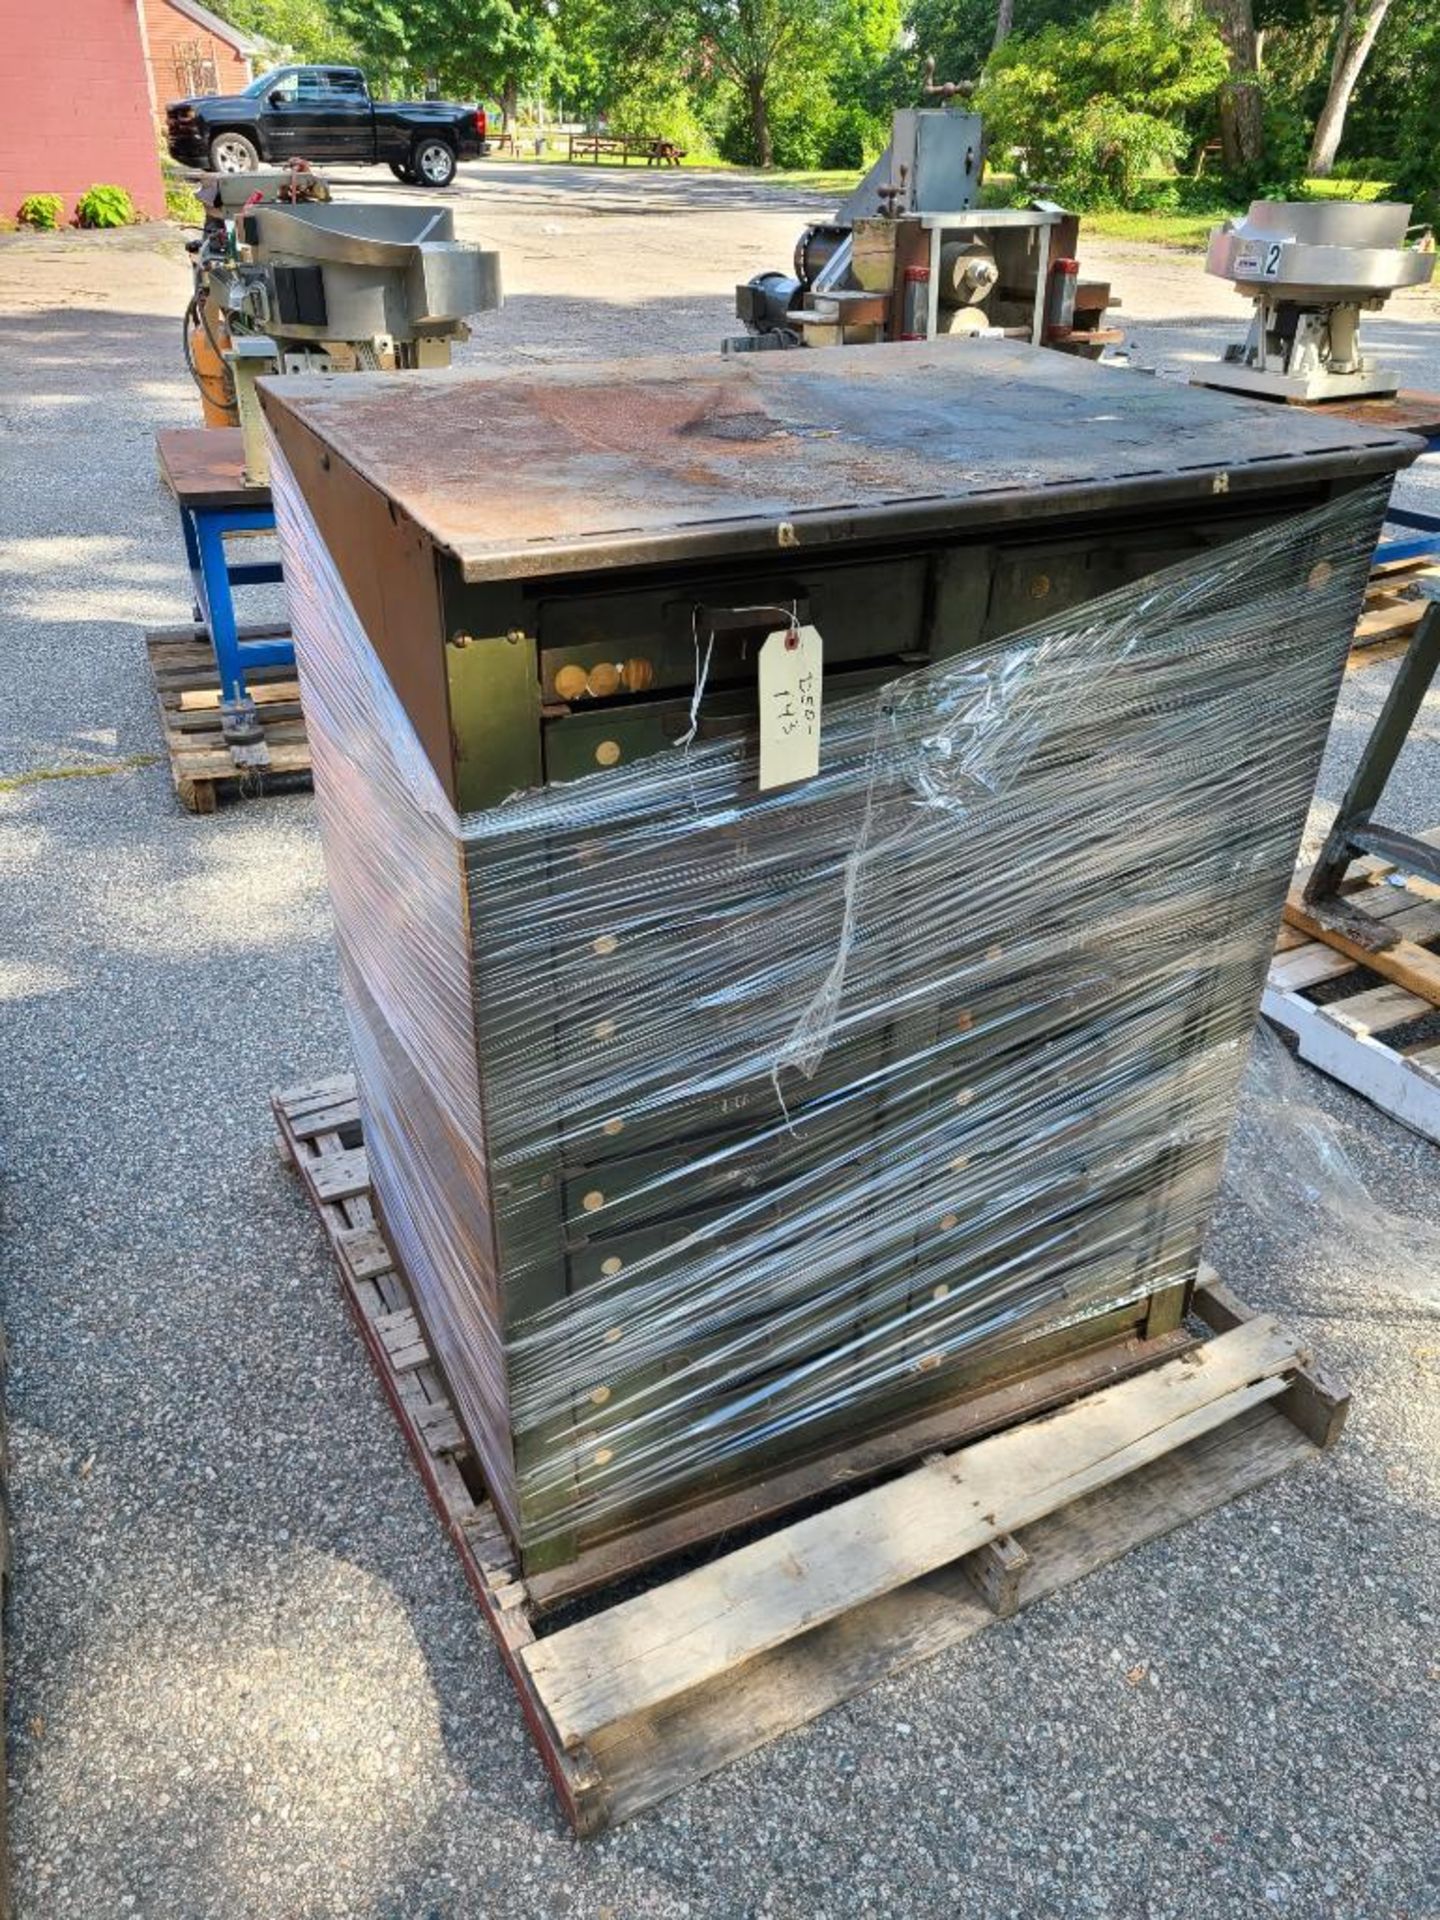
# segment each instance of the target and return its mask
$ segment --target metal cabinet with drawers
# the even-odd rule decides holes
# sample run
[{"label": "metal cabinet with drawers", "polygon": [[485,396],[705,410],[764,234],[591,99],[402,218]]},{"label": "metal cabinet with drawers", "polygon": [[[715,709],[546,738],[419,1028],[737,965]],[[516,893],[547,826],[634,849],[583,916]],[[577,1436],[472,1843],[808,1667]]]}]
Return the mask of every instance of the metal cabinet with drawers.
[{"label": "metal cabinet with drawers", "polygon": [[[1078,1300],[1066,1340],[1145,1321],[1159,1295],[1183,1297],[1216,1184],[1239,1056],[1339,676],[1345,635],[1390,475],[1415,452],[1405,437],[1247,404],[999,341],[821,354],[280,382],[265,391],[304,693],[378,1198],[495,1500],[529,1570],[561,1567],[594,1543],[960,1394]],[[1175,564],[1255,553],[1256,614],[1239,575],[1173,645],[1152,597],[1127,600],[1127,675],[1101,703],[1078,678],[1017,774],[1015,791],[928,820],[882,791],[889,738],[928,743],[886,704],[899,684],[936,700],[936,730],[1002,638],[1042,621],[1057,662],[1104,677],[1107,626],[1064,617]],[[767,633],[814,626],[824,657],[820,774],[781,795],[756,789],[757,655]],[[785,1053],[842,949],[849,968],[802,1072]],[[1268,798],[1251,772],[1273,753],[1285,762]],[[1315,527],[1283,551],[1267,529]],[[378,854],[407,848],[402,886]]]}]

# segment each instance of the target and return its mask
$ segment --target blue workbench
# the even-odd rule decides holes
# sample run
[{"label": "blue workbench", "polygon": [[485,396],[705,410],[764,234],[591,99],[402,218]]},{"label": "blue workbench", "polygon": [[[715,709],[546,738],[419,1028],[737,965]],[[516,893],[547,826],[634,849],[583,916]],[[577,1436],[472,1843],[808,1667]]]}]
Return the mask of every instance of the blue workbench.
[{"label": "blue workbench", "polygon": [[294,666],[294,648],[288,632],[243,636],[234,598],[236,588],[281,583],[282,573],[279,561],[248,561],[232,556],[226,544],[237,536],[275,531],[275,516],[269,488],[245,483],[242,435],[237,427],[162,430],[157,436],[157,457],[162,475],[178,506],[184,548],[192,579],[196,622],[213,646],[220,686],[221,712],[233,727],[254,719],[246,681],[247,669]]}]

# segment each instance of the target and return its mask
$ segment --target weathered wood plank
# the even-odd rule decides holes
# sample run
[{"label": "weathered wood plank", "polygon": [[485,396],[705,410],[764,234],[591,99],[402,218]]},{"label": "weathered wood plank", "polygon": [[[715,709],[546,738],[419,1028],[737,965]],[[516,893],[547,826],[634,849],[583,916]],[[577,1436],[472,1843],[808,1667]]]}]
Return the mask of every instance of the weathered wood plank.
[{"label": "weathered wood plank", "polygon": [[296,1140],[308,1140],[323,1132],[334,1131],[359,1125],[359,1111],[357,1099],[351,1097],[300,1115],[291,1115],[290,1120],[291,1130]]},{"label": "weathered wood plank", "polygon": [[1318,941],[1309,940],[1282,958],[1272,961],[1269,972],[1271,982],[1284,990],[1293,991],[1356,971],[1357,962]]},{"label": "weathered wood plank", "polygon": [[[606,1729],[588,1747],[603,1779],[611,1824],[622,1822],[926,1658],[997,1625],[997,1617],[957,1566],[950,1566],[828,1623],[664,1706]],[[1216,1509],[1314,1455],[1316,1450],[1287,1420],[1263,1406],[1029,1528],[1018,1540],[1029,1562],[1021,1583],[1020,1606],[1031,1605],[1170,1531]]]},{"label": "weathered wood plank", "polygon": [[1300,1361],[1295,1342],[1269,1318],[1260,1318],[1177,1360],[1073,1404],[1056,1414],[994,1437],[785,1528],[669,1583],[556,1633],[525,1653],[531,1674],[566,1747],[582,1744],[610,1722],[656,1706],[842,1612],[853,1609],[1077,1498],[1284,1388],[1282,1376]]},{"label": "weathered wood plank", "polygon": [[280,1091],[273,1096],[272,1105],[293,1131],[293,1122],[310,1113],[356,1100],[356,1085],[354,1075],[348,1073],[335,1075]]},{"label": "weathered wood plank", "polygon": [[393,1271],[393,1260],[383,1236],[373,1224],[346,1228],[336,1235],[336,1249],[350,1277],[357,1281],[374,1280]]},{"label": "weathered wood plank", "polygon": [[[299,684],[293,677],[285,680],[251,683],[247,674],[247,688],[254,705],[261,706],[285,703],[298,703],[300,696]],[[221,701],[221,691],[218,686],[197,688],[192,686],[181,690],[178,707],[181,712],[217,712]]]},{"label": "weathered wood plank", "polygon": [[1378,951],[1372,951],[1325,924],[1305,904],[1297,889],[1292,891],[1283,909],[1286,922],[1334,948],[1340,953],[1425,999],[1440,1005],[1440,957],[1408,938],[1400,938],[1393,945]]},{"label": "weathered wood plank", "polygon": [[1387,984],[1317,1007],[1320,1017],[1352,1034],[1362,1035],[1381,1033],[1427,1016],[1435,1010],[1431,1003],[1392,983]]},{"label": "weathered wood plank", "polygon": [[363,1192],[369,1185],[368,1159],[364,1146],[319,1156],[307,1163],[306,1170],[318,1199],[331,1202]]}]

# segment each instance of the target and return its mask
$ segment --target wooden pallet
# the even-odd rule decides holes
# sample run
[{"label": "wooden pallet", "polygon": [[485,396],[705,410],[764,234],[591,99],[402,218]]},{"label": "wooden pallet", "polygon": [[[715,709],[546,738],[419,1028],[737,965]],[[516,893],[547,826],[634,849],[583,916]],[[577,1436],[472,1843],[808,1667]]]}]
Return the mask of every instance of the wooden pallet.
[{"label": "wooden pallet", "polygon": [[1404,654],[1428,603],[1420,589],[1422,581],[1440,581],[1440,566],[1432,556],[1424,556],[1379,563],[1371,570],[1362,611],[1357,623],[1346,667],[1347,674]]},{"label": "wooden pallet", "polygon": [[[219,798],[255,795],[309,782],[311,758],[294,670],[284,667],[252,670],[245,676],[263,730],[266,766],[239,766],[223,740],[219,710],[220,690],[213,651],[207,638],[191,626],[147,633],[146,643],[175,790],[182,803],[193,813],[214,813]],[[262,637],[269,629],[242,628],[243,638]]]},{"label": "wooden pallet", "polygon": [[[1375,953],[1313,917],[1301,898],[1302,874],[1288,901],[1262,1001],[1262,1012],[1296,1040],[1299,1056],[1428,1139],[1440,1143],[1440,888],[1413,878],[1400,883],[1393,866],[1376,858],[1353,862],[1344,889],[1346,906],[1384,924],[1399,936],[1393,946]],[[1433,828],[1424,838],[1440,838]]]},{"label": "wooden pallet", "polygon": [[344,1293],[383,1386],[497,1644],[569,1822],[583,1835],[628,1818],[921,1659],[967,1638],[1173,1528],[1214,1509],[1334,1442],[1343,1424],[1349,1397],[1272,1318],[1252,1315],[1206,1270],[1195,1305],[1211,1337],[1180,1329],[1174,1355],[1030,1418],[1012,1404],[985,1438],[930,1454],[920,1465],[733,1541],[551,1630],[484,1494],[447,1393],[375,1216],[352,1079],[339,1076],[274,1097],[284,1151],[303,1179],[329,1237]]}]

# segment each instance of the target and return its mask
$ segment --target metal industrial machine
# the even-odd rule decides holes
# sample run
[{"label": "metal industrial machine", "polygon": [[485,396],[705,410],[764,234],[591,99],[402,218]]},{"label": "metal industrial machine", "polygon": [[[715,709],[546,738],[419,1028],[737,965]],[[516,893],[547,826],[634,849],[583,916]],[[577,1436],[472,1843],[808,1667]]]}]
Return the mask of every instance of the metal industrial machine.
[{"label": "metal industrial machine", "polygon": [[1310,402],[1396,393],[1398,373],[1375,361],[1360,345],[1360,313],[1378,311],[1397,288],[1427,284],[1433,272],[1434,253],[1407,244],[1411,207],[1403,203],[1255,201],[1241,220],[1228,222],[1211,232],[1206,271],[1233,284],[1236,292],[1253,299],[1254,313],[1246,340],[1227,346],[1220,364],[1195,377],[1195,383],[1289,401]]},{"label": "metal industrial machine", "polygon": [[498,252],[456,240],[449,210],[403,204],[333,205],[321,178],[302,166],[265,175],[211,176],[202,192],[211,215],[194,253],[195,290],[186,321],[187,356],[208,411],[244,430],[245,481],[260,486],[268,478],[265,442],[255,398],[255,379],[277,373],[387,370],[448,365],[452,345],[469,337],[466,317],[502,304]]},{"label": "metal industrial machine", "polygon": [[986,209],[978,205],[985,161],[983,119],[952,104],[970,92],[969,85],[932,82],[925,91],[946,101],[945,107],[896,110],[890,143],[829,222],[806,228],[796,244],[792,273],[765,271],[737,288],[736,311],[748,333],[724,341],[726,352],[928,338],[943,334],[1005,336],[1094,358],[1122,336],[1101,324],[1112,297],[1107,283],[1081,282],[1076,258],[1079,219],[1052,202],[1037,199],[1028,208]]}]

